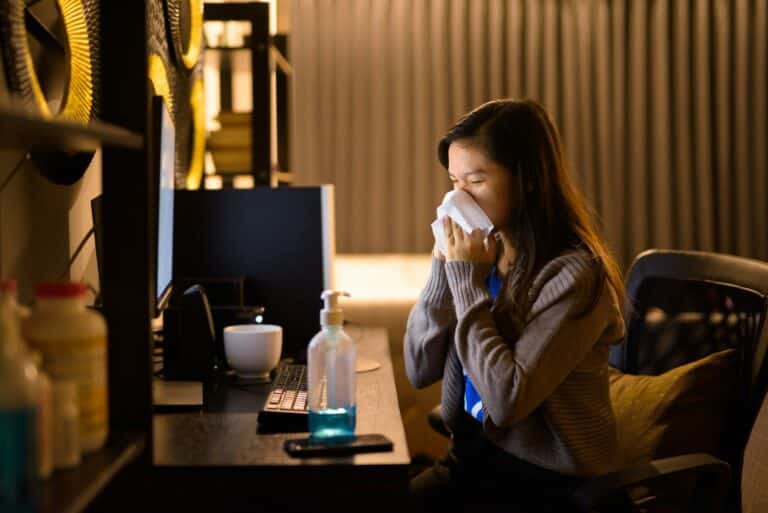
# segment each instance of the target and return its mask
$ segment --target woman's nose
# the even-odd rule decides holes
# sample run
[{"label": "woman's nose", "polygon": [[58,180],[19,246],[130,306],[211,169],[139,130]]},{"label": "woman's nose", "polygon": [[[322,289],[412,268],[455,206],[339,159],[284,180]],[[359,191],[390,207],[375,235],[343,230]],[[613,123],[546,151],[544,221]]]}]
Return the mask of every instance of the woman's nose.
[{"label": "woman's nose", "polygon": [[467,183],[463,183],[456,181],[453,186],[454,191],[455,190],[462,190],[466,193],[470,195],[471,196],[473,200],[477,201],[474,197],[470,190],[467,189]]}]

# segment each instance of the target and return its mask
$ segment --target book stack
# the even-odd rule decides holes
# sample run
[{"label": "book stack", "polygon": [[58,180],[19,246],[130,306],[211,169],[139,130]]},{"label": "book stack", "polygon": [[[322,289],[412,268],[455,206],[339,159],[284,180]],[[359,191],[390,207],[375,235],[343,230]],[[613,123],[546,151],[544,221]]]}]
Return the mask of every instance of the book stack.
[{"label": "book stack", "polygon": [[252,138],[251,131],[251,112],[219,112],[218,119],[221,127],[218,131],[211,132],[208,138],[207,146],[211,153],[217,174],[225,175],[250,173],[252,164],[251,151]]}]

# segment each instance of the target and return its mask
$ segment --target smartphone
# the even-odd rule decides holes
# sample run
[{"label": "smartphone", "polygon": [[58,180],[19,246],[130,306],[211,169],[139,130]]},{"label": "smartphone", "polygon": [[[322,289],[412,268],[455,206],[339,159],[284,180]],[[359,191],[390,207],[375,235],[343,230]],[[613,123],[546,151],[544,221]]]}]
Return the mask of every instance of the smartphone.
[{"label": "smartphone", "polygon": [[309,438],[295,439],[286,440],[284,444],[284,450],[294,457],[329,456],[348,455],[350,454],[368,452],[388,452],[393,450],[393,442],[383,435],[379,434],[364,434],[357,435],[352,439],[342,442],[321,442],[313,441]]}]

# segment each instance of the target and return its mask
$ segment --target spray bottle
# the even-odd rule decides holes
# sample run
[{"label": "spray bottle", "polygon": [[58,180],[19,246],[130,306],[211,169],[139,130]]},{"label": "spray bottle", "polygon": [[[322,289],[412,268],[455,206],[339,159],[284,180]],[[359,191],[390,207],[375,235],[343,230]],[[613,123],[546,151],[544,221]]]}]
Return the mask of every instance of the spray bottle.
[{"label": "spray bottle", "polygon": [[308,348],[309,427],[311,435],[311,440],[321,442],[342,442],[353,438],[356,424],[355,377],[356,348],[353,341],[343,330],[343,313],[338,304],[338,297],[350,295],[345,292],[326,290],[321,295],[325,307],[320,314],[321,331],[314,336]]}]

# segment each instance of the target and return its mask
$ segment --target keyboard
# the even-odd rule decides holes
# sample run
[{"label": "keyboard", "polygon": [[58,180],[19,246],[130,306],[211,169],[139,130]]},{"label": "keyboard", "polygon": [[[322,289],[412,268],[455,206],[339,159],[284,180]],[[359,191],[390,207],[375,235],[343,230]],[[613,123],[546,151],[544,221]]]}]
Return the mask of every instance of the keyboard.
[{"label": "keyboard", "polygon": [[286,364],[279,367],[266,401],[258,415],[259,432],[308,432],[308,410],[309,406],[307,392],[307,367],[303,364]]}]

